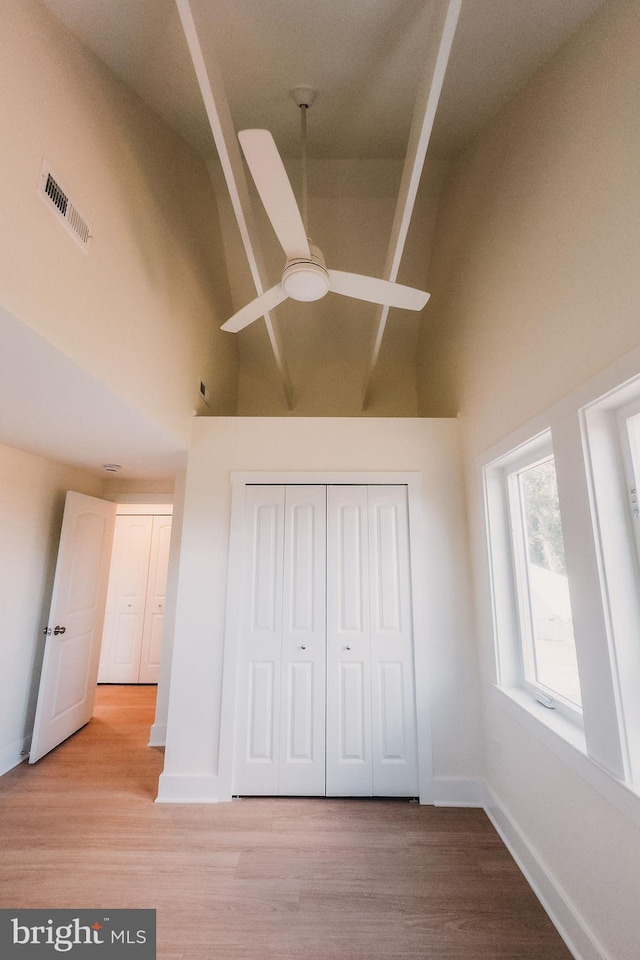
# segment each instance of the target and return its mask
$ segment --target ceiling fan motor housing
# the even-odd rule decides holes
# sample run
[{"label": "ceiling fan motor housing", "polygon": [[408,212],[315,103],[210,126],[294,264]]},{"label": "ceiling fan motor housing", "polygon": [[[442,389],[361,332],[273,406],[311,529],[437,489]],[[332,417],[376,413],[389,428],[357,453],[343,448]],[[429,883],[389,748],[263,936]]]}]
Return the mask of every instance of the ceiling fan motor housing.
[{"label": "ceiling fan motor housing", "polygon": [[321,299],[330,289],[330,279],[322,253],[319,248],[309,241],[311,259],[298,258],[287,261],[282,277],[282,284],[288,296],[293,299],[308,302]]}]

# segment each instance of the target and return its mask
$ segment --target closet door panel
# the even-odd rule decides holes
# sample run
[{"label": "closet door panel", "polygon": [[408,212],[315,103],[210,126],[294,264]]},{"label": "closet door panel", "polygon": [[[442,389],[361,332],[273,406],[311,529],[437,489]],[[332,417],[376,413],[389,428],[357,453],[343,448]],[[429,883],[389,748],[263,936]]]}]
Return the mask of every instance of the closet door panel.
[{"label": "closet door panel", "polygon": [[373,794],[371,739],[371,671],[370,666],[367,490],[366,486],[329,486],[327,490],[327,755],[326,760],[327,796],[369,796]]},{"label": "closet door panel", "polygon": [[368,493],[372,701],[373,793],[379,796],[415,796],[418,792],[416,727],[410,583],[409,530],[406,486],[369,486]]},{"label": "closet door panel", "polygon": [[245,494],[241,596],[241,609],[237,722],[234,773],[234,793],[251,795],[276,795],[278,791],[280,751],[281,644],[283,565],[283,536],[285,491],[283,486],[247,486]]},{"label": "closet door panel", "polygon": [[325,791],[325,645],[326,489],[322,486],[286,486],[285,498],[281,690],[283,698],[280,731],[280,762],[279,793],[283,795],[323,795]]},{"label": "closet door panel", "polygon": [[[273,733],[274,723],[274,684],[276,665],[273,661],[251,661],[248,666],[248,722],[246,752],[247,762],[271,765],[277,763],[276,746]],[[269,792],[274,792],[274,788]]]},{"label": "closet door panel", "polygon": [[139,676],[139,683],[157,683],[159,670],[164,620],[164,613],[172,520],[172,516],[153,516],[149,566]]}]

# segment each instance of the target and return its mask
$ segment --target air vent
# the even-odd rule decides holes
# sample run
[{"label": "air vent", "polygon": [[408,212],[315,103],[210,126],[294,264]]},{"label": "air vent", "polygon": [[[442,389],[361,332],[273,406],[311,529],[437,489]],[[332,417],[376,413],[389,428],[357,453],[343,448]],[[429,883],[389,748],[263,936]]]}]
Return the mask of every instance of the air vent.
[{"label": "air vent", "polygon": [[39,192],[47,204],[61,220],[68,231],[84,249],[88,248],[91,237],[90,227],[85,219],[80,213],[46,163],[42,167],[39,188]]},{"label": "air vent", "polygon": [[200,381],[199,389],[200,397],[209,407],[210,403],[210,395],[209,390],[206,384],[202,381]]}]

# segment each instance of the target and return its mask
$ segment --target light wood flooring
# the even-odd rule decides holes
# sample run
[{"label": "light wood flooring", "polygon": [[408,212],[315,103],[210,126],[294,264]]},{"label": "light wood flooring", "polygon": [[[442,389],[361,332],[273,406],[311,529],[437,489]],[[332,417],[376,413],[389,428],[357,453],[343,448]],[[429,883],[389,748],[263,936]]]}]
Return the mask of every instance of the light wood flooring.
[{"label": "light wood flooring", "polygon": [[145,746],[153,717],[154,687],[99,687],[95,716],[89,725],[34,766],[23,764],[0,779],[0,907],[91,908],[145,907],[157,909],[158,960],[541,960],[569,960],[571,956],[482,811],[425,807],[400,801],[245,799],[218,805],[179,805],[153,804],[163,753]]}]

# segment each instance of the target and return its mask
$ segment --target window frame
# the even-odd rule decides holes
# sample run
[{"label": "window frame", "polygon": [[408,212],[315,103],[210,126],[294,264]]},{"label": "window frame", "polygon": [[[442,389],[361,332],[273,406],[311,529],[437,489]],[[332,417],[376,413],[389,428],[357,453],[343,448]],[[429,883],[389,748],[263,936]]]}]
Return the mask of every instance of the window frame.
[{"label": "window frame", "polygon": [[[636,399],[618,408],[615,413],[617,423],[620,448],[621,469],[625,485],[625,498],[630,530],[632,534],[636,552],[638,580],[638,588],[640,592],[640,499],[638,495],[640,488],[640,396]],[[630,425],[633,420],[637,424],[637,428],[633,431]]]},{"label": "window frame", "polygon": [[640,487],[640,422],[636,438],[630,434],[629,421],[640,417],[640,375],[620,382],[581,407],[579,413],[586,465],[590,505],[598,564],[602,601],[605,614],[615,699],[624,768],[622,779],[640,794],[640,700],[638,693],[640,678],[640,514],[633,500],[634,494]]},{"label": "window frame", "polygon": [[536,679],[535,649],[529,579],[526,557],[525,521],[522,515],[523,506],[520,491],[519,474],[525,470],[551,459],[555,460],[551,431],[547,428],[483,467],[487,542],[489,551],[489,568],[493,618],[496,677],[496,684],[506,691],[516,689],[524,692],[541,711],[538,716],[549,721],[554,711],[578,727],[583,727],[583,708]]},{"label": "window frame", "polygon": [[553,460],[555,474],[555,458],[549,436],[548,450],[541,456],[537,455],[533,460],[525,457],[525,463],[509,469],[506,475],[507,492],[511,522],[511,544],[517,605],[519,614],[518,630],[522,667],[521,685],[536,699],[543,697],[548,708],[558,709],[575,722],[582,722],[582,705],[576,703],[554,688],[547,685],[539,677],[539,657],[533,613],[533,599],[527,552],[527,541],[525,507],[520,478],[522,473]]}]

